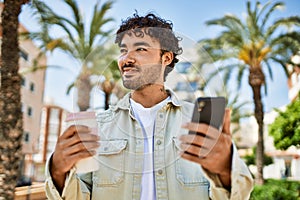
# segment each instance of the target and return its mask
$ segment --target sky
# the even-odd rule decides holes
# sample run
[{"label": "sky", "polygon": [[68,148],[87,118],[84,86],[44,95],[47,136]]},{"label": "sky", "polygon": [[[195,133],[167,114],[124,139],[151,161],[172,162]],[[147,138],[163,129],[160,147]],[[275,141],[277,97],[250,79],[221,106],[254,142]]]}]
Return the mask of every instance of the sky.
[{"label": "sky", "polygon": [[[241,18],[245,15],[246,9],[246,0],[201,0],[196,1],[164,0],[143,1],[137,0],[116,0],[108,15],[116,19],[110,26],[117,28],[121,21],[132,15],[137,10],[139,14],[144,14],[148,12],[153,12],[164,18],[172,21],[174,25],[174,31],[184,36],[183,38],[190,41],[191,43],[195,43],[201,39],[217,36],[220,31],[217,27],[207,27],[204,23],[208,20],[219,18],[229,13],[233,14]],[[66,95],[67,86],[73,82],[80,69],[78,62],[58,51],[56,51],[48,57],[48,64],[64,66],[64,69],[56,69],[52,68],[47,70],[46,79],[45,98],[53,100],[56,104],[65,108],[71,111],[75,109],[72,95]],[[265,106],[265,111],[269,111],[276,107],[280,107],[289,103],[286,80],[285,76],[280,66],[274,66],[274,76],[272,82],[267,76],[268,86],[268,96],[263,95],[263,102]],[[285,6],[283,10],[275,12],[271,21],[281,17],[285,17],[300,14],[300,0],[284,0]],[[20,16],[20,21],[30,32],[38,29],[37,25],[28,6],[23,6]],[[82,12],[88,20],[92,9],[97,0],[77,0]],[[45,2],[58,13],[68,16],[68,11],[62,0],[50,0]],[[240,93],[242,98],[246,100],[252,100],[252,95],[250,87],[245,82],[245,85]],[[268,1],[262,0],[262,5]],[[251,1],[253,5],[256,1]]]}]

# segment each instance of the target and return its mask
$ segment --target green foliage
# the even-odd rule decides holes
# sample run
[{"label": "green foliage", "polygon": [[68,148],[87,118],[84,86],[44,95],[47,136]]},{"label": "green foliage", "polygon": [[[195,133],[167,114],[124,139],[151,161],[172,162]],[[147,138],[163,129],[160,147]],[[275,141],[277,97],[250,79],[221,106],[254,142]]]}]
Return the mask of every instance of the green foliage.
[{"label": "green foliage", "polygon": [[255,165],[255,155],[253,154],[249,155],[246,155],[246,156],[242,158],[246,161],[245,162],[248,166],[251,165]]},{"label": "green foliage", "polygon": [[[250,155],[246,155],[244,158],[245,161],[248,166],[251,165],[255,165],[256,163],[256,147],[253,147],[252,152],[252,154]],[[273,161],[272,157],[268,156],[265,153],[264,155],[264,159],[263,161],[264,165],[269,165],[273,163]]]},{"label": "green foliage", "polygon": [[251,194],[250,200],[300,200],[300,182],[284,180],[267,179],[269,180],[266,180],[264,185],[257,185],[255,186],[253,191]]},{"label": "green foliage", "polygon": [[279,114],[275,120],[269,127],[269,133],[274,139],[274,144],[276,148],[281,149],[286,149],[292,145],[296,146],[300,144],[300,98],[298,95],[298,98],[294,101],[288,105],[285,111],[281,111],[277,110]]}]

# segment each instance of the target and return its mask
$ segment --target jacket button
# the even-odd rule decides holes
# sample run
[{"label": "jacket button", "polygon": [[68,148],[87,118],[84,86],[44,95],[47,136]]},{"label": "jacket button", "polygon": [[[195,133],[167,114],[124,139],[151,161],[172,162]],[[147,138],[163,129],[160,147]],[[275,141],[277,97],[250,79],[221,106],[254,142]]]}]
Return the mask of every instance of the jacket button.
[{"label": "jacket button", "polygon": [[160,116],[158,117],[163,118],[164,115],[162,113],[158,115]]},{"label": "jacket button", "polygon": [[161,140],[157,140],[156,144],[157,142],[157,145],[161,145],[162,141],[161,143]]},{"label": "jacket button", "polygon": [[163,174],[163,170],[161,169],[159,169],[158,172],[159,175],[162,175]]}]

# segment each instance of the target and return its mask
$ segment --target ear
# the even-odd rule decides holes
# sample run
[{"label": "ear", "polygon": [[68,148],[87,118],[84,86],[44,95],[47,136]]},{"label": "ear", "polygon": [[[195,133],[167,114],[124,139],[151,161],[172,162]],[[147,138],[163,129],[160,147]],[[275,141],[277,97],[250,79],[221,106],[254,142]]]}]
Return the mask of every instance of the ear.
[{"label": "ear", "polygon": [[162,56],[162,64],[165,66],[167,66],[173,61],[174,57],[173,53],[171,52],[164,52],[164,54]]}]

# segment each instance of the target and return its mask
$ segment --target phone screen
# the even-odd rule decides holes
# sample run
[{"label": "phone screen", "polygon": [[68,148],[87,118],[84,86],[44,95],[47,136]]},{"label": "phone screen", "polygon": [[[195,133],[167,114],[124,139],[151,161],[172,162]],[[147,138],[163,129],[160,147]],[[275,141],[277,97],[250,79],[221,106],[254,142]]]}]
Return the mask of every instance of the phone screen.
[{"label": "phone screen", "polygon": [[[216,128],[220,130],[222,126],[225,112],[226,101],[224,97],[201,97],[196,100],[195,104],[192,118],[191,122],[201,123],[205,123]],[[191,131],[188,133],[192,134],[196,134],[196,132]]]}]

